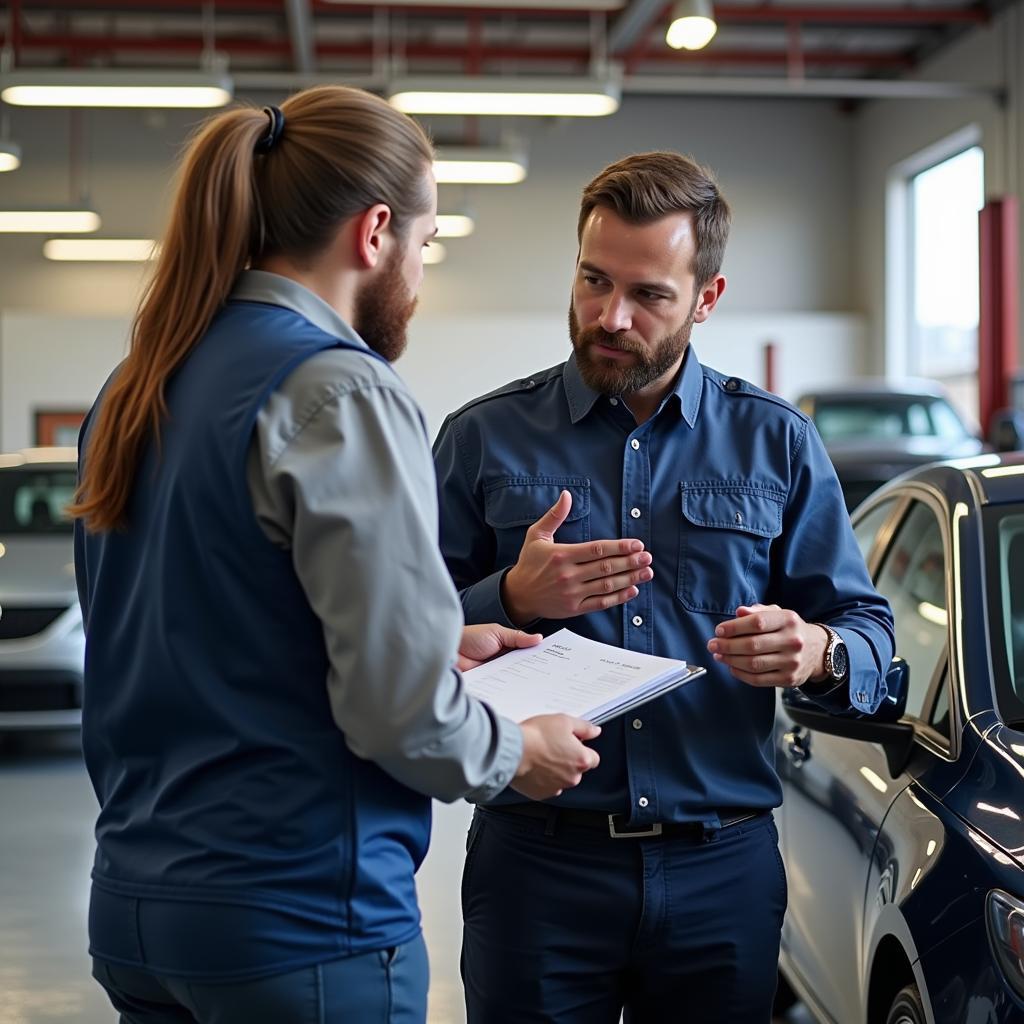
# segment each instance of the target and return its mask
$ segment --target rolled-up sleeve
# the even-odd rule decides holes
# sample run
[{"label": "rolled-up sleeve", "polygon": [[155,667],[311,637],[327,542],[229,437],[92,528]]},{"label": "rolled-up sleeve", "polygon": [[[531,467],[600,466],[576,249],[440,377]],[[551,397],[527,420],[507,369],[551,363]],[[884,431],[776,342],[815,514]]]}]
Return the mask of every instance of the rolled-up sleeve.
[{"label": "rolled-up sleeve", "polygon": [[487,801],[507,786],[521,758],[522,730],[467,694],[454,664],[463,626],[462,608],[438,550],[436,483],[421,415],[411,397],[399,386],[339,386],[310,411],[307,401],[300,428],[278,452],[273,451],[281,425],[261,419],[255,455],[250,453],[250,485],[258,517],[269,538],[291,548],[294,567],[311,605],[322,622],[330,666],[327,684],[334,718],[354,754],[373,761],[409,788],[448,801],[463,797],[476,801]]},{"label": "rolled-up sleeve", "polygon": [[888,602],[874,588],[856,541],[834,469],[815,429],[806,422],[793,452],[791,485],[775,567],[775,588],[780,606],[797,610],[805,620],[827,624],[845,640],[850,662],[849,685],[826,689],[809,685],[804,692],[827,711],[874,713],[886,695],[885,675],[894,653],[893,617]]}]

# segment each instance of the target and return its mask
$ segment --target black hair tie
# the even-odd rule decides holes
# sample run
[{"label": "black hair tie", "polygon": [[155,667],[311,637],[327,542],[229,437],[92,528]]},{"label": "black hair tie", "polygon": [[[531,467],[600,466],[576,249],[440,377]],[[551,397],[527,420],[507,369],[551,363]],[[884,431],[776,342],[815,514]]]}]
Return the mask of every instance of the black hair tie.
[{"label": "black hair tie", "polygon": [[276,106],[263,107],[263,112],[268,115],[270,121],[267,133],[256,142],[254,149],[255,153],[267,153],[277,144],[283,132],[285,124],[285,118],[283,112]]}]

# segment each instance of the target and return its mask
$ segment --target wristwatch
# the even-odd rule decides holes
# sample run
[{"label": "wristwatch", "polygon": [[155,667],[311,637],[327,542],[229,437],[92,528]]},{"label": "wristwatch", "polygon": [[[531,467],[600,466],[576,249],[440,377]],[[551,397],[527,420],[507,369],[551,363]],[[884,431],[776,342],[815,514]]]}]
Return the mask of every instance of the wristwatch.
[{"label": "wristwatch", "polygon": [[830,680],[836,684],[844,682],[849,678],[849,658],[845,642],[835,630],[823,623],[814,623],[826,632],[828,638],[824,654],[824,662],[826,673],[826,681]]}]

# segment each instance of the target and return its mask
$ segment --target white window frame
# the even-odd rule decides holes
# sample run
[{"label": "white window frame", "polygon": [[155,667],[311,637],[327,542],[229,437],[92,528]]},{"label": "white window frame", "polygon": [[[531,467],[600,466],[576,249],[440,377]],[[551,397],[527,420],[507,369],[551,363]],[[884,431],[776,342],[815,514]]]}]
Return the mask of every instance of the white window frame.
[{"label": "white window frame", "polygon": [[984,149],[980,124],[969,124],[893,166],[888,173],[886,188],[885,263],[885,324],[884,369],[886,378],[902,378],[910,375],[910,351],[913,317],[913,242],[912,238],[911,181],[919,174],[975,146]]}]

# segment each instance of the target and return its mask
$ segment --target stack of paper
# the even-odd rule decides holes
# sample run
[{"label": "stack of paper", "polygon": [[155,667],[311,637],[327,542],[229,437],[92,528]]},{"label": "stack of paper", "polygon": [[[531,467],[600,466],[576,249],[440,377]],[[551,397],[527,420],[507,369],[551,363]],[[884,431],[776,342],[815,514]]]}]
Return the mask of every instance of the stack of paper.
[{"label": "stack of paper", "polygon": [[705,673],[705,669],[682,661],[637,653],[581,637],[563,628],[534,647],[515,651],[466,672],[464,678],[469,693],[492,706],[497,713],[518,722],[539,714],[564,713],[599,724],[653,699]]}]

